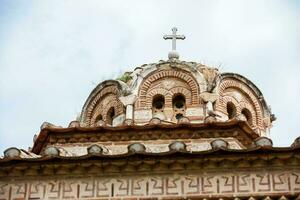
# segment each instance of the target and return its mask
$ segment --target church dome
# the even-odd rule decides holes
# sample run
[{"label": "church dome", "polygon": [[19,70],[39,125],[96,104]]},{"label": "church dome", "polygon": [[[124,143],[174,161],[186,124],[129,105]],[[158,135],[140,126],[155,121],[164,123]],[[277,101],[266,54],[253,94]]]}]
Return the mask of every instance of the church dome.
[{"label": "church dome", "polygon": [[194,62],[187,62],[176,59],[170,59],[166,61],[159,61],[158,63],[146,64],[136,68],[131,72],[124,73],[121,77],[116,80],[110,80],[100,83],[91,93],[87,99],[82,110],[80,120],[81,126],[91,127],[105,124],[107,126],[119,126],[125,124],[143,125],[149,123],[152,118],[159,118],[162,123],[169,124],[177,123],[183,117],[188,119],[190,123],[205,123],[205,118],[212,117],[217,121],[238,120],[247,121],[248,125],[257,133],[261,136],[267,136],[272,123],[273,116],[270,111],[259,89],[248,79],[238,74],[230,73],[221,73],[218,69],[206,66],[202,64]]}]

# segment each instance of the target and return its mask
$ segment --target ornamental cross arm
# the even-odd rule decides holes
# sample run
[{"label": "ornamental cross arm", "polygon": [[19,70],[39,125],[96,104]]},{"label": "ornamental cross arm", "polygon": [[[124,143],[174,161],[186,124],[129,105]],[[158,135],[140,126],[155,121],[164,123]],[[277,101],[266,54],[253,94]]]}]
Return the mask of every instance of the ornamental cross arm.
[{"label": "ornamental cross arm", "polygon": [[172,29],[172,34],[170,35],[165,35],[162,37],[166,40],[170,39],[171,41],[172,39],[172,50],[169,54],[169,59],[174,58],[178,59],[179,57],[179,55],[176,51],[176,40],[184,40],[186,37],[183,35],[178,35],[176,34],[177,30],[177,28],[175,27],[173,28]]},{"label": "ornamental cross arm", "polygon": [[[176,35],[176,39],[184,40],[186,38],[185,35]],[[169,39],[173,39],[174,36],[172,35],[165,35],[162,37],[166,40]]]}]

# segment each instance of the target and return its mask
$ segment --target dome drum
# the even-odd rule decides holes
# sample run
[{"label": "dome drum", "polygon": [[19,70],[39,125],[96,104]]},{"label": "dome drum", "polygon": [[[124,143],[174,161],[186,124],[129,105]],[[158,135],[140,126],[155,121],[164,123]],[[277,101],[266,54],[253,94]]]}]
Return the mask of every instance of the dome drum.
[{"label": "dome drum", "polygon": [[260,92],[254,84],[247,79],[240,75],[231,73],[221,73],[216,69],[192,62],[187,62],[176,60],[172,60],[146,65],[137,68],[132,72],[127,72],[117,81],[112,80],[103,82],[96,87],[90,95],[83,108],[80,121],[83,126],[98,126],[103,123],[107,126],[116,126],[123,125],[125,121],[138,125],[150,123],[151,119],[156,118],[160,119],[162,124],[176,123],[182,118],[186,118],[191,123],[202,123],[212,115],[215,121],[225,121],[234,119],[248,122],[250,127],[262,136],[267,136],[271,125],[271,114],[267,105]]}]

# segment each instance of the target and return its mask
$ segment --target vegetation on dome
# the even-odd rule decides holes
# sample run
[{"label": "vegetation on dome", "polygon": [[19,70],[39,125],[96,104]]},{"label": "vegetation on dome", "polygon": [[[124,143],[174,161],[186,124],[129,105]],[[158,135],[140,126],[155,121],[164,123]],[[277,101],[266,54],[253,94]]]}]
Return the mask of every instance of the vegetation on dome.
[{"label": "vegetation on dome", "polygon": [[131,80],[132,80],[132,76],[131,75],[130,76],[131,72],[126,72],[121,76],[116,79],[122,81],[126,83]]}]

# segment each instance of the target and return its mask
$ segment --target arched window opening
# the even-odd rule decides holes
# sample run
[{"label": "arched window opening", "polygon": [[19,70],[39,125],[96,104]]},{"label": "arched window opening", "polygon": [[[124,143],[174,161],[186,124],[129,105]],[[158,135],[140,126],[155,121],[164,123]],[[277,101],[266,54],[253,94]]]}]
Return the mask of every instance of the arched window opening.
[{"label": "arched window opening", "polygon": [[233,119],[236,115],[236,109],[235,105],[231,102],[228,102],[227,105],[227,109],[228,117],[229,119]]},{"label": "arched window opening", "polygon": [[175,109],[182,110],[183,112],[185,108],[185,104],[186,102],[185,97],[181,94],[178,94],[174,96],[172,102],[174,110]]},{"label": "arched window opening", "polygon": [[241,112],[245,117],[249,125],[252,126],[253,125],[252,121],[252,117],[251,112],[247,109],[246,108],[242,109],[242,112]]},{"label": "arched window opening", "polygon": [[103,120],[103,118],[101,114],[100,114],[96,117],[95,122],[95,123],[100,122],[98,121]]},{"label": "arched window opening", "polygon": [[160,95],[157,95],[153,97],[152,106],[153,113],[163,112],[164,107],[165,105],[165,101],[164,96]]},{"label": "arched window opening", "polygon": [[112,125],[113,120],[115,116],[115,109],[116,108],[112,107],[108,110],[107,114],[106,121],[107,124]]},{"label": "arched window opening", "polygon": [[172,99],[173,112],[174,114],[173,116],[176,118],[173,120],[179,120],[185,116],[186,105],[186,101],[185,97],[181,94],[175,94]]}]

